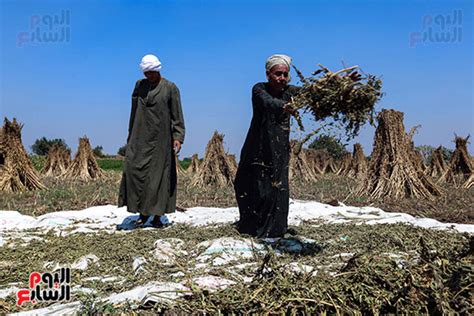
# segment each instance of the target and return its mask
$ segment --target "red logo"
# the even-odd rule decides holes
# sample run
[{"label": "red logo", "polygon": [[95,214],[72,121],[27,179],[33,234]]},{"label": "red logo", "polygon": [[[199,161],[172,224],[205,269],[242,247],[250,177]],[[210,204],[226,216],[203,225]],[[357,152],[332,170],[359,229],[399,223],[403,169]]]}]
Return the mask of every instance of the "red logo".
[{"label": "red logo", "polygon": [[20,306],[26,302],[30,302],[33,304],[44,301],[59,301],[70,300],[70,285],[71,279],[70,272],[70,268],[61,268],[58,272],[52,273],[44,272],[46,273],[33,272],[30,274],[29,281],[29,289],[21,289],[17,291],[17,305]]}]

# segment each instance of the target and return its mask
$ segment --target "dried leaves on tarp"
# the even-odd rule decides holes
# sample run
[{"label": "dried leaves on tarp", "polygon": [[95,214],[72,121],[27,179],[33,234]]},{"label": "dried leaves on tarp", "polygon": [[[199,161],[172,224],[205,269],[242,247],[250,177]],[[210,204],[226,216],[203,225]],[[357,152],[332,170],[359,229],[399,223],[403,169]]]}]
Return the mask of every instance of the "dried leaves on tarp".
[{"label": "dried leaves on tarp", "polygon": [[412,149],[411,140],[405,131],[403,120],[403,113],[395,110],[383,110],[377,116],[378,124],[375,134],[374,146],[370,162],[367,181],[361,181],[358,189],[356,190],[358,194],[368,193],[373,198],[382,198],[386,197],[395,198],[403,198],[407,197],[432,199],[432,197],[441,195],[441,191],[439,187],[432,182],[424,173],[419,170],[412,158],[411,153]]},{"label": "dried leaves on tarp", "polygon": [[7,192],[28,191],[38,189],[44,189],[45,187],[40,181],[40,177],[33,165],[22,143],[21,134],[21,130],[23,126],[18,123],[15,118],[11,121],[5,118],[3,127],[0,131],[0,191]]},{"label": "dried leaves on tarp", "polygon": [[[381,89],[382,83],[381,79],[373,75],[361,73],[358,66],[348,68],[335,72],[331,71],[326,67],[319,65],[320,69],[315,71],[310,77],[305,77],[297,68],[293,66],[303,84],[299,93],[293,97],[290,106],[297,111],[301,109],[311,114],[313,119],[317,121],[331,119],[343,127],[349,139],[357,135],[361,127],[368,121],[372,123],[375,105],[378,102],[382,95]],[[303,129],[303,124],[298,114],[295,117],[301,129]]]},{"label": "dried leaves on tarp", "polygon": [[104,177],[104,172],[99,166],[97,162],[89,141],[88,137],[84,137],[79,139],[79,143],[78,150],[75,157],[73,161],[65,173],[60,177],[75,179],[79,179],[87,181]]},{"label": "dried leaves on tarp", "polygon": [[[417,227],[405,224],[355,225],[308,222],[298,227],[299,235],[316,241],[322,250],[311,254],[281,252],[276,256],[270,247],[264,255],[255,251],[253,258],[218,266],[207,265],[197,269],[197,257],[204,249],[197,251],[200,242],[228,236],[239,238],[238,232],[230,225],[203,227],[193,227],[177,224],[166,229],[136,230],[124,234],[116,233],[79,234],[59,236],[50,231],[43,241],[34,239],[25,244],[20,239],[16,248],[6,247],[1,261],[8,264],[0,272],[0,278],[5,282],[20,282],[17,287],[27,287],[29,272],[43,269],[44,262],[70,263],[87,254],[95,254],[99,259],[98,263],[85,270],[73,270],[74,285],[95,290],[96,294],[85,296],[76,291],[74,299],[84,302],[82,314],[120,313],[180,314],[284,314],[410,314],[468,314],[472,311],[473,237],[466,234]],[[190,289],[191,294],[176,301],[162,302],[152,306],[145,306],[138,302],[131,302],[118,305],[107,303],[103,299],[114,293],[122,293],[151,281],[182,282],[204,275],[214,275],[238,281],[225,289],[210,291],[195,286]],[[177,255],[174,266],[163,265],[153,257],[154,241],[166,238],[180,238],[188,255]],[[21,311],[15,304],[15,295],[10,295],[0,307],[0,314]],[[146,271],[136,274],[131,264],[137,256],[147,259]],[[118,277],[116,282],[86,281],[92,277],[103,278],[105,276]],[[244,263],[255,264],[236,273],[232,273],[233,268]],[[26,304],[21,310],[39,307],[38,305]],[[250,282],[242,282],[242,275],[250,278]],[[285,238],[282,243],[295,239]],[[253,240],[257,245],[263,241]]]},{"label": "dried leaves on tarp", "polygon": [[196,173],[191,182],[191,186],[200,186],[215,185],[219,187],[223,187],[232,184],[235,176],[235,171],[233,165],[224,149],[223,142],[224,136],[215,131],[211,139],[206,146],[205,156],[197,174]]}]

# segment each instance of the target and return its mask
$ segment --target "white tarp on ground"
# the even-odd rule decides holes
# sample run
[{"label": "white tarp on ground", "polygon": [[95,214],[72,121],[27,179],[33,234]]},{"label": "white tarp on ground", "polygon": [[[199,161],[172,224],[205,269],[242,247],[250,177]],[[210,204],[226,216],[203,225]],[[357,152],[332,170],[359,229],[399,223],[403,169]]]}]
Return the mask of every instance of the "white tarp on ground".
[{"label": "white tarp on ground", "polygon": [[[85,233],[104,231],[112,233],[116,230],[116,224],[127,230],[132,228],[132,223],[138,216],[127,212],[125,207],[121,208],[110,205],[93,207],[78,211],[63,211],[50,213],[37,217],[23,215],[15,211],[0,211],[0,237],[1,245],[5,246],[12,237],[27,237],[25,233],[17,234],[26,230],[34,229],[44,232],[53,229],[57,234],[62,236],[78,232],[87,232]],[[334,206],[310,201],[292,201],[290,205],[289,218],[289,225],[300,225],[302,221],[319,220],[329,223],[361,223],[372,224],[395,223],[407,223],[426,228],[445,229],[451,229],[461,232],[474,233],[474,225],[450,223],[442,223],[433,219],[425,218],[417,218],[408,214],[385,212],[379,208],[369,207]],[[193,207],[184,212],[177,212],[168,215],[170,222],[187,224],[197,226],[230,223],[238,221],[238,211],[237,207],[227,208]]]}]

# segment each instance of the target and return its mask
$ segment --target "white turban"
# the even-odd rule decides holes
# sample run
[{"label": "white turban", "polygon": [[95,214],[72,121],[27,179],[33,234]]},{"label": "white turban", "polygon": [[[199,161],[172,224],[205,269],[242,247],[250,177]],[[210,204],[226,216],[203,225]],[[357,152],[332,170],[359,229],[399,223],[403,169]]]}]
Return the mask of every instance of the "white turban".
[{"label": "white turban", "polygon": [[161,70],[162,66],[161,62],[159,60],[156,56],[149,54],[150,55],[145,55],[142,59],[140,65],[142,72],[146,72],[151,71],[159,72]]},{"label": "white turban", "polygon": [[277,54],[270,56],[267,60],[265,66],[265,67],[268,72],[273,66],[278,65],[284,65],[288,67],[288,69],[290,69],[290,65],[292,60],[289,56],[281,54]]}]

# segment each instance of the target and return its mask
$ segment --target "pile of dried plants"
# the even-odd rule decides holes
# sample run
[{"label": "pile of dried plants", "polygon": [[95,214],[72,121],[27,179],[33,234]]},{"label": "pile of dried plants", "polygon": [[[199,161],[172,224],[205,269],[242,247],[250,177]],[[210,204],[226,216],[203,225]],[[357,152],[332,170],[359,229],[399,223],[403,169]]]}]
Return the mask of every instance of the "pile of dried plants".
[{"label": "pile of dried plants", "polygon": [[65,173],[61,177],[65,178],[78,179],[86,181],[101,178],[105,176],[104,171],[100,169],[93,152],[88,138],[84,137],[79,139],[79,143],[78,150],[73,161]]},{"label": "pile of dried plants", "polygon": [[229,159],[227,154],[224,149],[223,142],[224,136],[215,131],[211,139],[207,144],[204,158],[199,170],[192,179],[191,185],[201,187],[211,185],[215,185],[219,187],[227,186],[232,184],[234,179],[234,167]]},{"label": "pile of dried plants", "polygon": [[435,196],[441,195],[441,191],[424,173],[419,171],[411,156],[412,149],[411,140],[405,131],[403,123],[403,113],[393,110],[384,110],[377,116],[378,124],[375,135],[373,152],[372,152],[367,181],[361,181],[357,194],[367,193],[373,198],[383,198],[387,197],[396,198],[412,197],[417,198],[431,198]]},{"label": "pile of dried plants", "polygon": [[11,121],[5,118],[3,127],[0,132],[0,191],[7,192],[28,191],[38,189],[45,189],[45,187],[40,181],[40,177],[33,165],[23,145],[21,137],[21,130],[23,126],[18,123],[15,118]]}]

